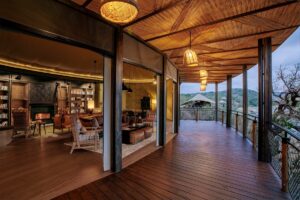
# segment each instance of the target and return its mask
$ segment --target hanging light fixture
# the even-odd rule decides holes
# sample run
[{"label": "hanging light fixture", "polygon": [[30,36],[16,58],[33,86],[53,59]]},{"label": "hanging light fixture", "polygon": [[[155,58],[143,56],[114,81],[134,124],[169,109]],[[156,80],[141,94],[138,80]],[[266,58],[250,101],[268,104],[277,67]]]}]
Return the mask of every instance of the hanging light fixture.
[{"label": "hanging light fixture", "polygon": [[122,89],[123,91],[127,91],[128,89],[124,82],[122,84]]},{"label": "hanging light fixture", "polygon": [[200,70],[199,72],[200,76],[200,80],[207,79],[208,78],[208,74],[207,70]]},{"label": "hanging light fixture", "polygon": [[192,47],[191,42],[191,31],[190,33],[190,42],[189,46],[190,45],[189,49],[188,49],[184,52],[184,56],[183,59],[184,65],[191,67],[199,66],[198,65],[198,57],[196,53],[192,50],[191,45]]},{"label": "hanging light fixture", "polygon": [[102,0],[100,4],[100,13],[103,18],[111,22],[119,24],[125,24],[130,22],[134,20],[138,14],[139,8],[138,10],[137,0]]},{"label": "hanging light fixture", "polygon": [[206,85],[202,84],[201,83],[200,90],[201,91],[206,91],[206,89],[207,85],[205,84]]},{"label": "hanging light fixture", "polygon": [[202,80],[201,81],[201,85],[207,85],[207,78]]}]

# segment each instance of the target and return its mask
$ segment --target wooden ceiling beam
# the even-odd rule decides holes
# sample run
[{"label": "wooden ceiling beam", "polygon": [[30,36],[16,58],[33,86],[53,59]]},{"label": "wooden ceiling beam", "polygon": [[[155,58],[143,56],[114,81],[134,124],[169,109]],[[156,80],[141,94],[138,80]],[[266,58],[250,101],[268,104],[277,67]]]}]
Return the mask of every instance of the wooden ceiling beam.
[{"label": "wooden ceiling beam", "polygon": [[[200,53],[196,54],[199,56],[204,55],[216,54],[221,53],[231,53],[243,51],[252,50],[257,50],[258,48],[258,46],[254,46],[256,47],[251,47],[236,49],[226,50],[220,51],[208,52],[204,53]],[[183,55],[179,55],[181,56],[172,56],[168,58],[172,59],[183,58]],[[280,46],[280,44],[276,44],[272,45],[272,47],[276,48]]]},{"label": "wooden ceiling beam", "polygon": [[191,0],[190,0],[188,1],[187,1],[179,15],[174,23],[171,28],[171,32],[175,31],[179,30],[178,29],[186,18],[189,13],[189,9],[191,8],[192,2]]},{"label": "wooden ceiling beam", "polygon": [[171,32],[166,34],[162,34],[155,37],[149,38],[144,41],[150,42],[148,41],[151,41],[156,40],[161,38],[166,37],[179,33],[190,31],[197,28],[208,26],[216,24],[225,22],[231,20],[236,20],[236,19],[251,15],[252,15],[270,10],[282,7],[293,4],[294,3],[296,3],[300,0],[289,0],[291,1],[287,1],[275,4],[258,9],[243,13],[238,14],[233,16],[228,17],[219,19],[211,22],[194,26],[180,30]]},{"label": "wooden ceiling beam", "polygon": [[83,7],[84,7],[84,8],[88,6],[93,0],[87,0],[80,6]]},{"label": "wooden ceiling beam", "polygon": [[[249,37],[257,36],[265,34],[269,34],[281,31],[285,31],[286,30],[298,28],[300,25],[300,24],[298,24],[296,25],[283,28],[276,29],[265,31],[254,33],[242,35],[234,37],[222,38],[208,41],[200,42],[202,43],[193,44],[192,47],[194,47],[198,45],[202,45],[214,43],[221,42],[223,42],[237,39],[241,39]],[[189,47],[191,45],[183,45],[183,46],[166,49],[165,49],[160,50],[164,52],[166,51],[182,49]]]},{"label": "wooden ceiling beam", "polygon": [[172,3],[167,6],[154,11],[155,12],[152,12],[137,19],[123,26],[123,28],[126,28],[142,21],[152,17],[152,16],[157,15],[168,10],[173,8],[181,4],[183,4],[191,0],[178,0],[173,3]]},{"label": "wooden ceiling beam", "polygon": [[177,65],[178,69],[198,69],[202,68],[201,69],[206,67],[208,68],[219,67],[223,67],[227,69],[228,68],[233,67],[237,67],[242,68],[243,65],[252,66],[252,65],[256,65],[258,63],[253,63],[237,64],[228,64],[222,65],[224,64],[218,64],[212,63],[212,66],[206,66],[202,65],[195,67],[188,67],[182,64],[183,65]]}]

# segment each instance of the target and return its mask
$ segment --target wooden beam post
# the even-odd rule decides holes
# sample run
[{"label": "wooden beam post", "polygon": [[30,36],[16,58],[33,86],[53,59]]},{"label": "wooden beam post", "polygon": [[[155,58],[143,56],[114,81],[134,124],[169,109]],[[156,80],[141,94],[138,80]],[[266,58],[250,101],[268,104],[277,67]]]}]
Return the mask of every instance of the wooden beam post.
[{"label": "wooden beam post", "polygon": [[227,111],[226,122],[226,127],[231,127],[231,120],[232,104],[232,75],[228,75],[227,78],[227,109],[226,107]]},{"label": "wooden beam post", "polygon": [[175,106],[174,113],[175,117],[174,115],[174,133],[178,133],[179,129],[180,110],[179,100],[180,96],[179,91],[180,90],[179,87],[180,87],[179,82],[179,74],[177,70],[177,81],[175,85],[174,95],[175,101],[174,100],[175,105],[173,106]]},{"label": "wooden beam post", "polygon": [[160,92],[159,97],[160,97],[159,106],[159,116],[158,120],[159,126],[159,138],[158,143],[160,146],[164,146],[166,143],[166,105],[167,107],[166,98],[166,71],[167,61],[167,57],[168,56],[164,55],[163,60],[163,72],[160,78],[159,87]]},{"label": "wooden beam post", "polygon": [[271,162],[271,156],[268,138],[268,133],[269,129],[272,124],[272,57],[271,38],[269,37],[263,39],[259,39],[258,44],[259,48],[258,49],[259,61],[258,65],[259,89],[259,116],[258,123],[259,127],[258,140],[258,157],[259,161],[267,162]]},{"label": "wooden beam post", "polygon": [[112,155],[112,171],[116,172],[120,172],[122,168],[122,111],[122,87],[123,65],[123,32],[121,28],[117,28],[115,34],[115,56],[114,63],[112,67],[111,79],[112,83],[111,85],[113,98],[112,99]]},{"label": "wooden beam post", "polygon": [[246,138],[247,133],[248,121],[247,114],[248,116],[248,82],[247,65],[244,65],[243,68],[243,138]]},{"label": "wooden beam post", "polygon": [[281,151],[282,157],[281,175],[282,187],[282,191],[284,192],[288,192],[288,188],[289,172],[288,152],[288,146],[289,138],[285,137],[283,138],[282,139]]},{"label": "wooden beam post", "polygon": [[218,82],[216,82],[215,85],[215,121],[218,121]]}]

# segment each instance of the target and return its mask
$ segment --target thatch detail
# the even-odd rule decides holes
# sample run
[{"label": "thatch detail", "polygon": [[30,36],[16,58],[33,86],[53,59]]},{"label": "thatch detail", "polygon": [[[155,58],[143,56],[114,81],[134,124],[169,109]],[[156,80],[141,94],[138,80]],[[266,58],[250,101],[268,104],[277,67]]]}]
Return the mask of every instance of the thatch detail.
[{"label": "thatch detail", "polygon": [[[189,45],[189,33],[192,32],[192,47],[198,56],[200,62],[198,67],[205,67],[209,72],[208,82],[220,82],[225,81],[228,73],[234,76],[242,73],[242,66],[247,65],[248,69],[258,63],[257,54],[257,40],[266,37],[272,37],[273,51],[289,37],[296,29],[300,24],[300,4],[299,0],[252,0],[245,1],[229,0],[212,0],[208,1],[190,0],[156,0],[154,1],[138,1],[140,11],[136,20],[125,27],[125,31],[133,33],[167,54],[173,63],[177,64],[181,81],[190,82],[199,82],[199,75],[195,73],[195,69],[187,67],[183,65],[183,53]],[[85,8],[98,13],[98,0],[92,0]],[[73,0],[81,5],[83,0]]]}]

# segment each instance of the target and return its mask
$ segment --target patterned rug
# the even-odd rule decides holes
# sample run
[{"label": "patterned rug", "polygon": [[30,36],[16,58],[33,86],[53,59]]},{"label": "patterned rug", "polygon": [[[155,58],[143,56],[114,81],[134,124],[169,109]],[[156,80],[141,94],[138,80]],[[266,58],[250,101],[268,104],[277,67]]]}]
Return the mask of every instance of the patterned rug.
[{"label": "patterned rug", "polygon": [[[153,132],[152,136],[136,144],[122,144],[122,158],[124,158],[147,145],[151,143],[156,141],[156,134],[154,133]],[[94,152],[101,154],[103,153],[103,138],[100,138],[100,143],[97,148],[97,150],[93,149],[95,148],[87,149],[86,150]],[[63,143],[66,145],[71,147],[72,146],[72,142],[67,142],[69,143]],[[76,149],[75,151],[72,153],[76,153]]]}]

